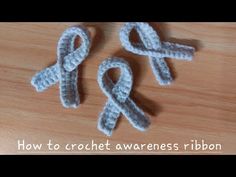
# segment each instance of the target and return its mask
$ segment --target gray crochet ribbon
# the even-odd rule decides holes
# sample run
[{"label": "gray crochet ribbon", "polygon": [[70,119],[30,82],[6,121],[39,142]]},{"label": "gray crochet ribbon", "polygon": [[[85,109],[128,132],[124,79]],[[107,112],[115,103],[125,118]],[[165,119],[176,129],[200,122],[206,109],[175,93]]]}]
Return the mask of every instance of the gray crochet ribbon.
[{"label": "gray crochet ribbon", "polygon": [[[71,27],[64,31],[62,35],[59,40],[57,48],[57,62],[56,64],[45,69],[39,72],[32,78],[31,83],[35,88],[38,92],[42,92],[51,86],[59,82],[60,93],[60,97],[62,105],[67,108],[77,108],[80,102],[77,86],[78,72],[78,65],[88,56],[91,44],[90,39],[89,32],[85,28],[77,26],[79,27]],[[78,35],[81,39],[81,44],[79,48],[75,49],[75,41]]]},{"label": "gray crochet ribbon", "polygon": [[[138,130],[143,131],[148,127],[150,123],[148,117],[146,117],[144,113],[129,97],[130,92],[132,88],[133,79],[132,72],[127,62],[121,58],[117,58],[113,57],[114,58],[109,58],[102,62],[103,63],[99,66],[98,77],[98,83],[101,89],[108,98],[108,99],[102,112],[99,117],[98,124],[98,129],[108,136],[112,136],[112,130],[115,128],[117,120],[121,113],[126,116],[129,122]],[[121,73],[120,78],[115,85],[106,72],[111,69],[116,68],[120,69]]]},{"label": "gray crochet ribbon", "polygon": [[[154,30],[148,23],[138,22],[130,22],[124,24],[120,31],[120,38],[122,46],[128,51],[139,55],[148,56],[150,59],[150,64],[157,81],[158,81],[160,85],[166,85],[170,84],[173,80],[168,67],[164,59],[166,57],[170,58],[174,58],[184,60],[188,60],[188,61],[192,60],[195,49],[193,47],[167,42],[161,42],[159,36]],[[141,43],[132,43],[130,40],[130,34],[133,29],[135,29],[140,37]]]}]

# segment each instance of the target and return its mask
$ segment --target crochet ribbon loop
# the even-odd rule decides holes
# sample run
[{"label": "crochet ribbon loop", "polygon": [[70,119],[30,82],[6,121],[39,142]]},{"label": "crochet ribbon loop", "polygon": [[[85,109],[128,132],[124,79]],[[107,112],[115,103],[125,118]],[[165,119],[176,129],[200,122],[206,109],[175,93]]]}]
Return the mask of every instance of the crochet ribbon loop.
[{"label": "crochet ribbon loop", "polygon": [[[62,103],[64,107],[69,108],[74,108],[78,107],[80,101],[78,91],[77,85],[78,71],[78,65],[82,63],[87,56],[88,56],[91,44],[90,39],[89,32],[85,28],[77,26],[79,27],[72,27],[65,30],[59,40],[57,48],[57,63],[54,65],[43,70],[39,72],[32,78],[31,83],[35,88],[38,92],[42,92],[51,86],[59,82],[60,94],[60,98]],[[81,38],[81,44],[79,48],[75,48],[75,41],[78,36]]]},{"label": "crochet ribbon loop", "polygon": [[[120,39],[123,47],[128,51],[139,55],[148,56],[150,59],[150,64],[157,81],[158,81],[160,85],[165,85],[170,84],[173,80],[168,67],[164,59],[165,58],[174,58],[182,60],[188,60],[188,61],[192,60],[195,49],[193,47],[167,42],[161,42],[159,36],[149,24],[140,22],[130,22],[132,23],[127,23],[121,28],[120,33]],[[140,37],[141,43],[132,43],[130,40],[130,34],[133,29],[135,29]]]},{"label": "crochet ribbon loop", "polygon": [[[98,83],[101,89],[108,98],[102,113],[100,114],[98,124],[98,129],[107,135],[111,137],[112,131],[116,125],[117,120],[121,113],[126,116],[130,123],[136,128],[141,131],[144,131],[148,127],[150,123],[148,119],[143,112],[129,97],[130,92],[132,88],[133,79],[132,72],[127,62],[123,59],[113,57],[115,58],[109,58],[104,61],[99,67],[98,76]],[[111,68],[116,68],[120,69],[121,73],[118,81],[114,84],[110,78],[107,73]]]}]

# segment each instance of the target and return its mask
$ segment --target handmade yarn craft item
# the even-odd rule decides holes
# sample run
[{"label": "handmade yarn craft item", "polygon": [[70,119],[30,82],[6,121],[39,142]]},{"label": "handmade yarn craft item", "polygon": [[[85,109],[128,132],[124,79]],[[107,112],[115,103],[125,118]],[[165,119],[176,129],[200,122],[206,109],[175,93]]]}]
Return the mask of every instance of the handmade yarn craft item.
[{"label": "handmade yarn craft item", "polygon": [[[191,46],[183,45],[167,42],[161,42],[159,36],[154,30],[148,23],[138,22],[130,22],[124,24],[120,31],[120,39],[122,46],[128,51],[140,55],[144,56],[148,56],[150,60],[149,61],[153,72],[156,78],[160,85],[167,85],[171,83],[173,79],[164,58],[173,58],[183,60],[188,60],[188,61],[192,60],[195,49]],[[133,29],[137,31],[141,41],[140,43],[132,43],[130,40],[130,34]]]},{"label": "handmade yarn craft item", "polygon": [[[72,27],[64,31],[59,40],[57,48],[57,63],[35,74],[30,82],[38,92],[42,92],[59,81],[60,98],[62,105],[67,108],[78,108],[80,101],[77,85],[78,79],[78,67],[86,58],[89,54],[91,43],[90,35],[86,28],[80,26]],[[150,124],[150,120],[140,108],[135,103],[129,96],[132,89],[133,79],[132,71],[127,62],[121,58],[113,57],[111,58],[107,58],[99,67],[97,79],[99,85],[101,89],[108,98],[102,112],[100,113],[98,121],[98,129],[108,136],[111,136],[120,115],[122,114],[126,117],[133,127],[141,131],[146,130]],[[164,58],[173,58],[190,61],[192,60],[195,50],[194,48],[190,46],[177,44],[168,42],[161,42],[159,36],[149,24],[141,22],[133,22],[131,23],[125,23],[120,32],[120,38],[122,46],[128,51],[136,54],[149,57],[149,61],[153,72],[160,85],[169,85],[173,80],[170,71]],[[108,75],[108,71],[114,68],[118,68],[121,72],[119,79],[115,84]],[[140,38],[141,43],[134,43],[130,41],[130,34],[133,29],[136,30]],[[81,44],[77,49],[75,46],[75,42],[78,36],[81,38]]]},{"label": "handmade yarn craft item", "polygon": [[[133,78],[131,69],[126,61],[120,58],[112,57],[114,58],[109,58],[102,62],[102,63],[99,67],[97,80],[99,85],[101,89],[108,98],[103,110],[99,117],[98,124],[98,129],[108,136],[112,136],[112,131],[115,127],[118,119],[121,113],[125,116],[132,125],[132,126],[141,131],[144,131],[148,127],[150,123],[149,118],[145,116],[144,112],[135,104],[129,96],[132,88]],[[113,69],[111,68],[116,68],[120,69],[121,74],[117,82],[115,84],[108,75],[108,70]]]},{"label": "handmade yarn craft item", "polygon": [[[84,27],[79,26],[75,27],[71,27],[64,31],[58,43],[57,50],[57,62],[56,64],[45,69],[39,72],[32,78],[31,83],[39,93],[45,90],[49,87],[59,82],[60,94],[60,98],[63,106],[67,108],[77,108],[80,102],[77,85],[78,73],[78,65],[82,63],[87,56],[88,56],[91,44],[90,39],[89,33]],[[81,44],[79,48],[75,49],[75,41],[77,37],[81,37]]]}]

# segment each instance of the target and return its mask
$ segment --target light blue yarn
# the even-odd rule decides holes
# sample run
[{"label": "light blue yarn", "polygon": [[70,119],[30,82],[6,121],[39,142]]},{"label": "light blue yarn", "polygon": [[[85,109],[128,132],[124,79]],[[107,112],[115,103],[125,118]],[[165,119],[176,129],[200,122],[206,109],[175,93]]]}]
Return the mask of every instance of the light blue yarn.
[{"label": "light blue yarn", "polygon": [[[35,87],[36,91],[41,92],[45,90],[51,86],[59,82],[60,93],[60,97],[62,105],[67,108],[77,108],[80,102],[77,85],[78,75],[78,65],[83,62],[86,57],[88,56],[91,44],[89,33],[85,28],[79,26],[77,27],[71,27],[64,31],[58,43],[57,52],[57,62],[56,64],[45,69],[35,74],[31,80],[31,84]],[[77,36],[81,38],[82,42],[80,47],[76,49],[74,47]]]},{"label": "light blue yarn", "polygon": [[[144,112],[128,97],[132,88],[133,79],[132,72],[127,62],[120,58],[112,57],[114,58],[109,58],[102,62],[103,63],[99,66],[98,77],[98,83],[101,89],[108,98],[108,99],[102,112],[99,117],[98,124],[98,129],[108,136],[112,136],[112,132],[116,125],[118,118],[121,113],[126,116],[128,120],[132,125],[132,126],[141,131],[146,130],[150,123],[149,118],[145,116]],[[116,84],[114,84],[107,74],[108,69],[109,70],[113,68],[117,68],[120,69],[121,73],[120,77]]]},{"label": "light blue yarn", "polygon": [[[148,56],[152,70],[156,78],[160,85],[167,85],[171,83],[173,79],[164,58],[174,58],[182,60],[188,60],[188,61],[192,60],[195,49],[193,47],[167,42],[161,42],[159,36],[154,30],[148,23],[138,22],[130,22],[124,24],[120,31],[120,38],[122,46],[128,51],[139,55]],[[130,40],[130,34],[133,29],[136,30],[141,40],[141,43],[132,43]]]}]

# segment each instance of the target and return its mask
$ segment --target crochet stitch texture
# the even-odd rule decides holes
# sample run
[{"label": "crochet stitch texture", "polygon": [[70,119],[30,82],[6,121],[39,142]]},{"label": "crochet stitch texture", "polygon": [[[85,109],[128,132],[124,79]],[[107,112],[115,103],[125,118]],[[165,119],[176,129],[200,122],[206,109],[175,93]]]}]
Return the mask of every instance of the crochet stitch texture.
[{"label": "crochet stitch texture", "polygon": [[[133,78],[131,69],[126,61],[120,58],[115,57],[109,58],[102,62],[102,63],[99,67],[97,80],[99,85],[101,89],[108,98],[108,99],[102,112],[99,117],[98,124],[98,129],[108,136],[112,136],[112,131],[115,127],[118,119],[121,113],[126,116],[128,120],[132,125],[132,126],[141,131],[144,131],[148,127],[150,123],[149,118],[145,116],[144,112],[133,102],[129,96],[132,88]],[[121,73],[118,81],[114,84],[106,72],[111,69],[116,68],[120,69]]]},{"label": "crochet stitch texture", "polygon": [[[77,85],[78,75],[78,65],[83,62],[86,57],[88,56],[91,44],[90,39],[89,32],[84,28],[79,26],[77,27],[71,27],[64,31],[62,35],[59,40],[57,48],[57,62],[56,64],[45,69],[35,74],[31,80],[31,84],[35,87],[36,91],[41,92],[45,90],[51,86],[59,82],[60,95],[60,99],[63,106],[67,108],[77,108],[80,102]],[[82,39],[81,44],[79,48],[75,49],[75,41],[78,35]]]},{"label": "crochet stitch texture", "polygon": [[[188,61],[192,60],[195,49],[193,47],[167,42],[161,42],[159,36],[154,30],[148,23],[138,22],[130,22],[124,24],[120,31],[120,39],[122,46],[128,51],[140,55],[144,56],[148,56],[150,60],[149,61],[153,72],[156,78],[160,85],[167,85],[171,83],[173,79],[164,58],[168,57],[169,58],[174,58],[182,60],[188,60]],[[130,33],[134,28],[137,32],[141,41],[140,43],[132,43],[130,40]]]}]

